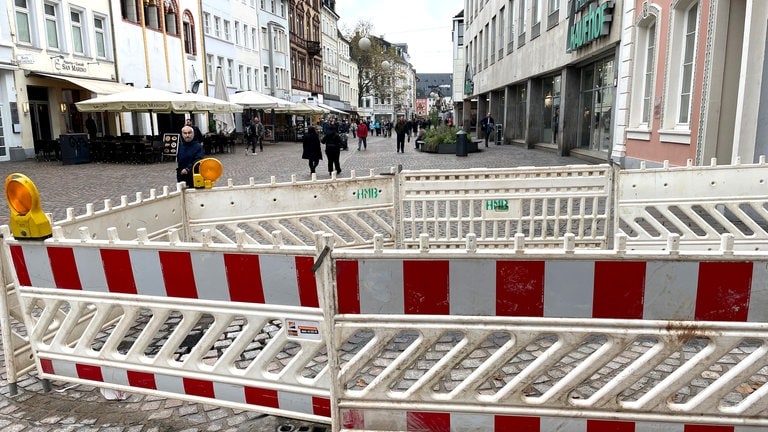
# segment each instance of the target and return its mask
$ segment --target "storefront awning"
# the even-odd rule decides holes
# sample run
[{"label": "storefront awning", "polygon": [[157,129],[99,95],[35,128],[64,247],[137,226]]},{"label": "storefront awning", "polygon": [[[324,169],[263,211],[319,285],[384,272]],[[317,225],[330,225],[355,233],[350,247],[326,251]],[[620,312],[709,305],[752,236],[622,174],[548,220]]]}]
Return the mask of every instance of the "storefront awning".
[{"label": "storefront awning", "polygon": [[348,115],[349,113],[346,112],[325,104],[321,103],[317,103],[318,106],[327,110],[333,113]]},{"label": "storefront awning", "polygon": [[134,87],[115,82],[65,76],[41,73],[36,73],[37,76],[65,81],[86,89],[100,96],[118,93],[134,89]]}]

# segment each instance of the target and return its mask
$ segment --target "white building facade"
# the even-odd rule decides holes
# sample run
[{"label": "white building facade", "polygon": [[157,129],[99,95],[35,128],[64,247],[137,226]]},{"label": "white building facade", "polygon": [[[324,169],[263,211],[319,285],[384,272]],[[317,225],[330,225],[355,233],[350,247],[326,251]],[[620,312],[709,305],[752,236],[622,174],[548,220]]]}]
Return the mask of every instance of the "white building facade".
[{"label": "white building facade", "polygon": [[290,53],[288,11],[288,0],[265,1],[261,0],[258,3],[258,18],[260,27],[261,81],[257,89],[263,93],[283,99],[290,100],[291,96]]},{"label": "white building facade", "polygon": [[[32,157],[62,134],[73,132],[83,132],[86,118],[74,109],[74,103],[101,94],[108,94],[123,90],[116,62],[117,54],[112,24],[111,11],[120,9],[117,4],[110,5],[110,0],[74,1],[16,0],[7,4],[9,18],[8,26],[3,25],[2,38],[7,46],[10,41],[13,58],[9,61],[12,67],[3,67],[0,76],[4,142],[21,149],[24,157]],[[97,122],[101,134],[111,122],[114,126],[114,118],[98,114]],[[0,152],[0,160],[9,160],[10,152]],[[4,57],[9,52],[5,49],[0,51]],[[7,72],[12,69],[13,79]],[[6,114],[9,121],[6,129]]]}]

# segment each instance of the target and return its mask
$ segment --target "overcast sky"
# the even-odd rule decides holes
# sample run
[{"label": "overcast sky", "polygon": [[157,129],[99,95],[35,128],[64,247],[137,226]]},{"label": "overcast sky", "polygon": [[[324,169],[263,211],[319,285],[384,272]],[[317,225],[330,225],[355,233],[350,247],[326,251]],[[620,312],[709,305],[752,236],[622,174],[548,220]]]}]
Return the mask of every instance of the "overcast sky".
[{"label": "overcast sky", "polygon": [[372,1],[350,0],[336,0],[336,11],[340,18],[340,29],[344,30],[345,26],[352,28],[362,19],[369,21],[373,24],[374,34],[378,36],[383,35],[385,40],[392,43],[406,43],[412,63],[418,73],[452,73],[452,18],[463,9],[464,0],[386,0]]}]

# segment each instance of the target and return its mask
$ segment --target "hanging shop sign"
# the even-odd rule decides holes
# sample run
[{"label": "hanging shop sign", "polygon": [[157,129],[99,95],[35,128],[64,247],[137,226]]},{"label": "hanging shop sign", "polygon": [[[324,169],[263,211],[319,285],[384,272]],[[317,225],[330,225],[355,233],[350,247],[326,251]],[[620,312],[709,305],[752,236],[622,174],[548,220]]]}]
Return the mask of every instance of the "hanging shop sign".
[{"label": "hanging shop sign", "polygon": [[567,53],[586,46],[599,39],[608,36],[610,33],[613,16],[614,0],[607,1],[600,3],[594,0],[572,0],[571,5],[567,38]]}]

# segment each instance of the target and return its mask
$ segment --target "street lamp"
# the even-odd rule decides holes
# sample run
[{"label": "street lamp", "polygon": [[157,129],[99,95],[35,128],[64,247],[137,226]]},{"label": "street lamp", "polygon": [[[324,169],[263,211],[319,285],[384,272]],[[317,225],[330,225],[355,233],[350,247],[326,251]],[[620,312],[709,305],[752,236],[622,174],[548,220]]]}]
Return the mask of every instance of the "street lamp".
[{"label": "street lamp", "polygon": [[360,38],[358,42],[358,46],[361,50],[366,51],[370,49],[372,44],[371,43],[370,39],[364,36],[365,37]]}]

